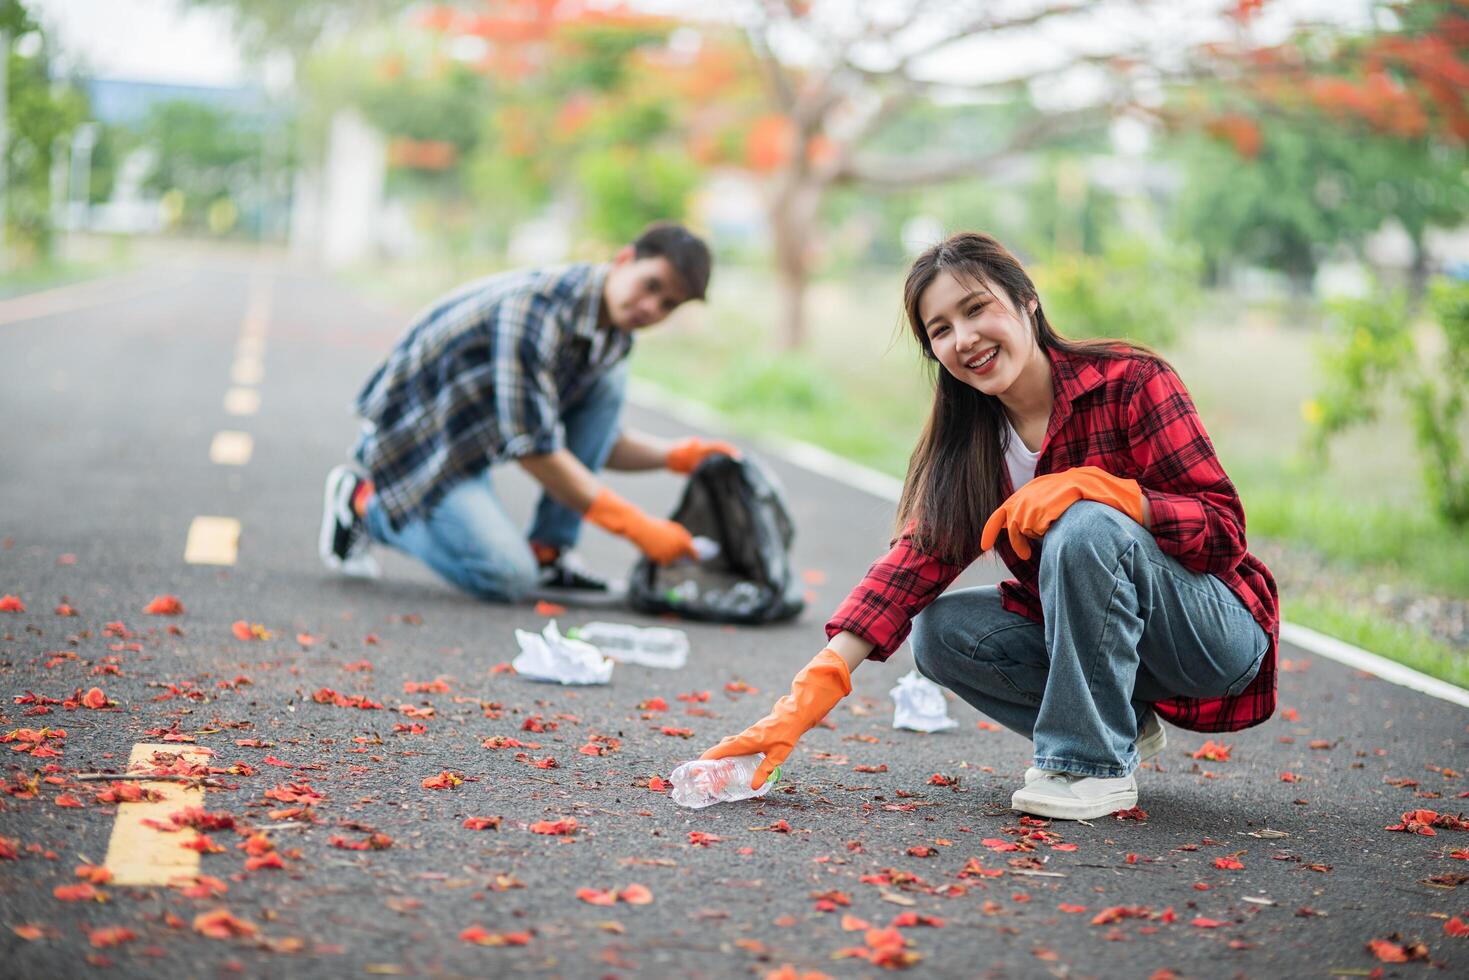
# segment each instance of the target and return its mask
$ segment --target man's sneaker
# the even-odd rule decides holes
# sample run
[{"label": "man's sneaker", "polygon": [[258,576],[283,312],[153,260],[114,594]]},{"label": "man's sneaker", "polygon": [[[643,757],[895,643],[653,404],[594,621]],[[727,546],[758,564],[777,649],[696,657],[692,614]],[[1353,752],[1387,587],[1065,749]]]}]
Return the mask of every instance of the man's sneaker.
[{"label": "man's sneaker", "polygon": [[[1136,740],[1136,745],[1140,762],[1148,761],[1160,754],[1167,745],[1166,733],[1155,712],[1150,711],[1145,720]],[[1040,778],[1055,771],[1036,768],[1032,766],[1027,769],[1024,776],[1024,781],[1027,785]]]},{"label": "man's sneaker", "polygon": [[539,587],[547,589],[588,592],[608,592],[611,584],[605,579],[586,569],[572,552],[563,552],[550,562],[540,567]]},{"label": "man's sneaker", "polygon": [[1089,820],[1135,806],[1138,798],[1136,782],[1132,775],[1118,778],[1089,777],[1066,773],[1049,773],[1017,790],[1012,796],[1011,809],[1038,816],[1056,819]]},{"label": "man's sneaker", "polygon": [[344,464],[331,469],[324,488],[322,521],[319,538],[319,555],[327,568],[351,577],[378,578],[381,573],[377,562],[368,552],[371,543],[364,521],[356,515],[352,505],[353,495],[366,477],[355,467]]}]

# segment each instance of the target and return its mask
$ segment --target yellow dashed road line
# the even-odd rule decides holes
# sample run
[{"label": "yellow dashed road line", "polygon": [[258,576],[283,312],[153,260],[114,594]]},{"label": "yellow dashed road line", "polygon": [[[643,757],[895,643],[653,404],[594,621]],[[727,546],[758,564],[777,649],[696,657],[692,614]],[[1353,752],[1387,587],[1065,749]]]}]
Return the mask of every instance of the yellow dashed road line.
[{"label": "yellow dashed road line", "polygon": [[264,376],[264,367],[262,359],[257,355],[241,354],[236,357],[231,369],[231,380],[233,384],[243,386],[256,385],[260,384]]},{"label": "yellow dashed road line", "polygon": [[[177,880],[190,880],[197,876],[200,866],[200,852],[180,845],[197,837],[197,832],[191,829],[165,833],[145,824],[150,819],[167,825],[169,816],[187,806],[203,806],[204,792],[202,788],[175,781],[140,781],[136,785],[161,797],[157,801],[119,804],[105,862],[115,884],[125,886],[166,885]],[[208,763],[209,755],[196,747],[167,744],[140,743],[133,746],[128,765],[128,771],[155,767],[154,754],[160,752],[177,754],[196,764]]]},{"label": "yellow dashed road line", "polygon": [[260,406],[260,393],[252,388],[232,388],[226,391],[224,402],[224,409],[227,414],[239,417],[246,417],[255,415],[258,411]]},{"label": "yellow dashed road line", "polygon": [[239,521],[232,518],[213,516],[197,516],[190,525],[185,551],[185,561],[191,564],[234,565],[236,561],[240,526]]},{"label": "yellow dashed road line", "polygon": [[222,465],[242,466],[249,462],[253,452],[253,438],[247,433],[238,431],[224,430],[215,434],[210,449],[211,462]]}]

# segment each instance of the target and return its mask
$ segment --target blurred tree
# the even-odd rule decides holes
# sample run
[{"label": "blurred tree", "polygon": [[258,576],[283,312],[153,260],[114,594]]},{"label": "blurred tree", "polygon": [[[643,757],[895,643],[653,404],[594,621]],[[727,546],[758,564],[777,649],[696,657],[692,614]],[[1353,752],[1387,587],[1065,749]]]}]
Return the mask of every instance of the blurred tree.
[{"label": "blurred tree", "polygon": [[52,236],[51,174],[55,153],[87,115],[86,97],[77,89],[52,79],[50,69],[51,51],[48,37],[19,0],[0,0],[0,28],[8,42],[4,50],[7,87],[7,142],[4,147],[6,172],[3,219],[17,253],[14,259],[23,262],[45,257],[50,251]]},{"label": "blurred tree", "polygon": [[1317,352],[1325,387],[1302,407],[1310,427],[1309,442],[1318,460],[1324,462],[1331,439],[1349,428],[1376,419],[1386,393],[1397,392],[1410,407],[1424,488],[1438,515],[1457,529],[1469,527],[1469,283],[1441,278],[1433,286],[1430,305],[1435,331],[1417,330],[1402,292],[1380,290],[1364,299],[1341,299],[1330,303],[1334,327]]},{"label": "blurred tree", "polygon": [[286,54],[298,68],[322,38],[342,34],[354,28],[375,23],[410,6],[413,0],[266,0],[185,0],[190,6],[221,10],[227,13],[235,25],[238,38],[247,50],[262,57],[274,54]]},{"label": "blurred tree", "polygon": [[[585,231],[604,242],[625,242],[653,219],[681,219],[698,174],[682,124],[689,108],[669,81],[663,61],[674,22],[620,8],[591,9],[544,0],[478,4],[472,11],[440,6],[423,10],[418,22],[457,50],[476,52],[468,62],[483,78],[481,112],[466,116],[480,124],[479,139],[470,152],[466,176],[476,204],[508,229],[509,219],[523,216],[554,195],[575,191]],[[437,46],[426,63],[443,62]],[[405,64],[403,72],[422,70]]]},{"label": "blurred tree", "polygon": [[189,101],[172,101],[154,104],[140,127],[139,142],[150,149],[155,157],[144,186],[158,194],[175,191],[182,195],[180,219],[184,225],[216,231],[224,224],[233,225],[233,221],[223,223],[218,209],[211,221],[209,208],[236,195],[253,176],[260,148],[259,134],[246,130],[235,116],[207,105]]},{"label": "blurred tree", "polygon": [[1189,173],[1180,213],[1189,234],[1198,237],[1215,269],[1237,257],[1286,271],[1300,292],[1308,290],[1319,260],[1335,246],[1358,247],[1387,221],[1396,218],[1412,243],[1411,294],[1416,302],[1430,271],[1425,238],[1430,227],[1454,228],[1469,218],[1469,5],[1455,0],[1412,0],[1384,6],[1386,27],[1358,38],[1305,32],[1284,46],[1251,52],[1235,85],[1191,89],[1172,118],[1195,134],[1199,122],[1207,139],[1186,138],[1180,153]]},{"label": "blurred tree", "polygon": [[[1020,6],[974,3],[936,4],[920,0],[883,4],[820,4],[791,0],[742,0],[736,17],[766,85],[766,113],[752,122],[749,164],[769,175],[768,213],[782,292],[785,342],[797,347],[804,336],[804,293],[814,260],[813,237],[821,204],[833,188],[846,185],[879,190],[914,188],[990,172],[1057,140],[1103,131],[1117,111],[1139,111],[1160,79],[1193,75],[1206,67],[1158,28],[1145,3],[1068,0]],[[880,135],[891,127],[909,126],[915,108],[937,102],[1006,106],[983,126],[949,128],[885,151]],[[1087,44],[1062,44],[1058,38],[1088,38]],[[1057,238],[1081,237],[1062,227]]]}]

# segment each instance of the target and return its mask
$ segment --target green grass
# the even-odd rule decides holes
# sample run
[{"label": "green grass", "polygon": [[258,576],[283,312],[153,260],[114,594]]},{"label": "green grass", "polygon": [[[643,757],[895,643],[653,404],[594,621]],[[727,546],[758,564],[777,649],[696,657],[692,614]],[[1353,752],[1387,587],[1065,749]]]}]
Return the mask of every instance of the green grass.
[{"label": "green grass", "polygon": [[1300,600],[1284,597],[1282,601],[1282,614],[1285,619],[1329,635],[1425,673],[1469,689],[1469,658],[1421,631],[1386,620],[1374,615],[1314,599]]},{"label": "green grass", "polygon": [[71,262],[49,261],[30,265],[0,274],[0,298],[6,298],[63,286],[72,283],[116,273],[127,267],[126,261],[87,261]]},{"label": "green grass", "polygon": [[1250,535],[1285,541],[1307,548],[1358,574],[1415,584],[1438,595],[1469,597],[1469,529],[1452,529],[1426,510],[1372,500],[1346,499],[1332,491],[1308,485],[1293,488],[1272,482],[1241,482],[1241,494],[1245,502]]}]

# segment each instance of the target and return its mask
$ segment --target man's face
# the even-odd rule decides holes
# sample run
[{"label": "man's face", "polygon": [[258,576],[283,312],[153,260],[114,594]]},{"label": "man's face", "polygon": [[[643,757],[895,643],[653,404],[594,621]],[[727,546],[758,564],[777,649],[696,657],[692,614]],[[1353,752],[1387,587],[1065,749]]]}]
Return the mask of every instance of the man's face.
[{"label": "man's face", "polygon": [[604,287],[603,299],[611,324],[618,329],[631,332],[657,324],[688,298],[682,280],[666,258],[659,256],[637,259],[631,247],[625,247],[614,259]]}]

